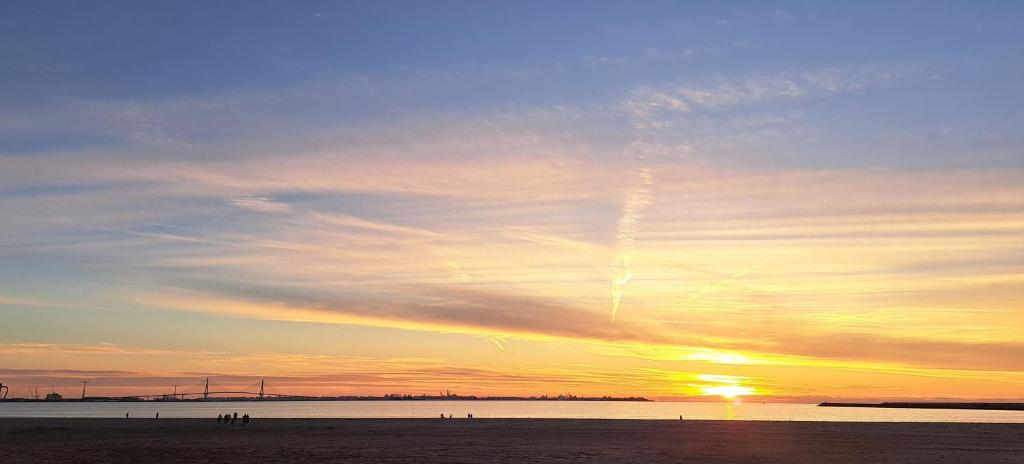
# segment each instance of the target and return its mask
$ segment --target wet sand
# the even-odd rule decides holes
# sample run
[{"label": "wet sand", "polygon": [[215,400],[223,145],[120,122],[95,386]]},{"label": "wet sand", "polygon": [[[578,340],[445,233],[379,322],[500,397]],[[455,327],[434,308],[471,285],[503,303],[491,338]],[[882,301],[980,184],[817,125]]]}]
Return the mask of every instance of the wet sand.
[{"label": "wet sand", "polygon": [[256,419],[247,427],[218,424],[213,419],[0,419],[0,463],[187,463],[204,462],[277,463],[300,462],[347,463],[483,463],[503,462],[680,463],[1024,463],[1024,424],[861,423],[700,421],[478,419]]}]

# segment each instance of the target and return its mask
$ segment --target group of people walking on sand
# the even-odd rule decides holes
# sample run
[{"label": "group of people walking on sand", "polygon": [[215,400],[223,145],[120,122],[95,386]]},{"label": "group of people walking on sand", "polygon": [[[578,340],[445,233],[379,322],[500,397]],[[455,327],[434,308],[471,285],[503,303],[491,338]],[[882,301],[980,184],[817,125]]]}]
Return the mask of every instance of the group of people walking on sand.
[{"label": "group of people walking on sand", "polygon": [[[219,414],[217,418],[217,423],[229,423],[234,426],[239,419],[238,413],[234,412],[233,414]],[[247,425],[250,421],[250,417],[246,412],[241,418],[242,424],[243,426]]]},{"label": "group of people walking on sand", "polygon": [[[467,419],[473,419],[473,415],[474,414],[471,413],[467,414]],[[445,414],[441,412],[440,417],[441,419],[445,419],[446,418]],[[454,419],[454,414],[449,414],[449,416],[447,416],[448,419]]]}]

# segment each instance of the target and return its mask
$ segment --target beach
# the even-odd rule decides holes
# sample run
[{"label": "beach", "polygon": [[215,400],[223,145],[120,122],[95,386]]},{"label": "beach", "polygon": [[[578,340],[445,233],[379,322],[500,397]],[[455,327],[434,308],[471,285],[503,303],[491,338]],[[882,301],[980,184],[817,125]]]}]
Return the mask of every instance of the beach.
[{"label": "beach", "polygon": [[1024,463],[1024,424],[786,422],[515,419],[255,419],[247,426],[218,424],[215,419],[74,419],[28,418],[24,419],[0,419],[0,463],[72,463],[117,462],[164,463],[225,462],[264,463],[307,462],[345,463],[360,462],[408,463],[543,462],[638,463],[960,463]]}]

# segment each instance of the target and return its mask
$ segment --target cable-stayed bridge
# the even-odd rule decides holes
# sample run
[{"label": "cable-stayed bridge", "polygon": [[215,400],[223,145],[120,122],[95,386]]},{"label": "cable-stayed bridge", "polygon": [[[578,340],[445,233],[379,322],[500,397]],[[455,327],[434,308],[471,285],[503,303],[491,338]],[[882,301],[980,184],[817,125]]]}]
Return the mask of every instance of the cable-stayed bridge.
[{"label": "cable-stayed bridge", "polygon": [[[176,385],[172,392],[163,394],[123,396],[117,398],[130,398],[164,400],[189,400],[244,396],[260,399],[269,398],[279,399],[284,398],[298,398],[302,396],[291,395],[268,391],[269,387],[263,379],[256,383],[240,387],[236,386],[226,387],[214,383],[208,377],[198,383],[187,387],[179,392]],[[103,397],[90,397],[83,395],[83,399],[100,399]]]},{"label": "cable-stayed bridge", "polygon": [[[207,377],[192,385],[180,389],[175,384],[171,392],[152,394],[108,396],[88,396],[86,388],[90,381],[82,381],[82,392],[80,398],[62,398],[58,395],[56,399],[90,401],[121,401],[144,400],[169,401],[200,400],[223,398],[233,398],[244,397],[256,399],[274,399],[305,398],[304,396],[284,394],[272,390],[270,386],[262,379],[257,383],[239,386],[221,386],[212,381]],[[0,383],[0,401],[6,400],[10,386]],[[35,395],[35,400],[39,400],[38,391]]]}]

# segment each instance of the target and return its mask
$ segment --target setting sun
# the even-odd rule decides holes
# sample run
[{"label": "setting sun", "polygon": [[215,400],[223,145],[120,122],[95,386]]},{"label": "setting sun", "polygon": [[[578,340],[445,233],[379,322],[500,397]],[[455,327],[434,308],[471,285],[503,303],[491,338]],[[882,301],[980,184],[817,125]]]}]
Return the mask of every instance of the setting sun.
[{"label": "setting sun", "polygon": [[702,393],[707,396],[713,396],[717,395],[727,399],[733,399],[742,396],[748,396],[753,394],[753,388],[733,385],[721,385],[717,386],[710,386],[702,388]]}]

